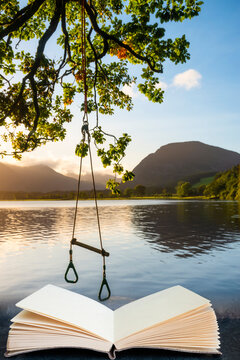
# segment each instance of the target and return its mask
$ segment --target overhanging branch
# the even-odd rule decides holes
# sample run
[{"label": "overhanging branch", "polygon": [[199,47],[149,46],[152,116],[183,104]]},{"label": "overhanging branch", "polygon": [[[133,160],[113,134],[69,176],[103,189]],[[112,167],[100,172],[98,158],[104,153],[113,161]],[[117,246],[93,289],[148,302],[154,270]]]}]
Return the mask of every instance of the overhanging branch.
[{"label": "overhanging branch", "polygon": [[61,13],[61,0],[57,0],[56,2],[56,6],[54,14],[50,22],[50,24],[48,28],[43,35],[39,41],[37,50],[34,63],[30,72],[27,76],[27,78],[30,77],[35,74],[42,58],[46,43],[56,30],[60,19]]},{"label": "overhanging branch", "polygon": [[36,13],[45,0],[35,0],[35,1],[24,8],[17,13],[14,17],[12,22],[6,28],[1,31],[0,32],[0,39],[2,39],[6,36],[15,31],[16,31]]},{"label": "overhanging branch", "polygon": [[0,23],[1,26],[4,26],[12,24],[13,22],[14,21],[21,16],[29,9],[31,8],[32,4],[28,4],[17,12],[12,19],[4,23]]},{"label": "overhanging branch", "polygon": [[56,0],[56,6],[54,14],[50,22],[49,26],[39,41],[37,50],[34,62],[32,67],[29,73],[23,78],[20,90],[17,96],[10,109],[0,121],[0,125],[5,121],[7,117],[11,115],[17,105],[23,94],[24,88],[25,90],[26,81],[29,80],[30,84],[33,94],[33,101],[36,115],[35,116],[33,128],[29,134],[33,134],[36,130],[40,114],[39,111],[37,95],[37,89],[34,77],[38,68],[40,65],[43,55],[46,43],[56,30],[60,19],[61,13],[61,0]]},{"label": "overhanging branch", "polygon": [[66,16],[65,1],[63,0],[62,3],[62,15],[61,17],[62,31],[65,37],[64,46],[65,51],[68,55],[68,57],[67,61],[72,61],[71,56],[71,51],[69,43],[69,36],[66,25]]},{"label": "overhanging branch", "polygon": [[[110,34],[109,34],[100,28],[97,22],[97,17],[95,12],[91,6],[90,6],[86,0],[84,0],[84,6],[86,10],[90,20],[93,28],[95,32],[99,34],[103,39],[104,41],[104,45],[109,40],[113,41],[119,45],[119,46],[124,48],[132,54],[135,58],[148,64],[149,68],[153,71],[158,73],[162,73],[162,68],[159,69],[155,67],[155,62],[147,57],[139,54],[134,51],[129,45],[125,44],[116,37]],[[104,54],[102,57],[107,54],[106,53],[108,49],[109,48],[105,48],[103,52]]]}]

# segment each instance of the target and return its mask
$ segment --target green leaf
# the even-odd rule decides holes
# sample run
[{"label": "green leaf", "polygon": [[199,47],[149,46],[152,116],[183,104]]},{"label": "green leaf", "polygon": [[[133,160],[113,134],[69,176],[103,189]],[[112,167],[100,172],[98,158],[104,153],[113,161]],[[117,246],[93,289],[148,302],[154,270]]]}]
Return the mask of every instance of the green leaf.
[{"label": "green leaf", "polygon": [[82,141],[81,140],[80,144],[77,145],[75,150],[75,154],[78,156],[83,158],[87,156],[88,154],[89,145]]}]

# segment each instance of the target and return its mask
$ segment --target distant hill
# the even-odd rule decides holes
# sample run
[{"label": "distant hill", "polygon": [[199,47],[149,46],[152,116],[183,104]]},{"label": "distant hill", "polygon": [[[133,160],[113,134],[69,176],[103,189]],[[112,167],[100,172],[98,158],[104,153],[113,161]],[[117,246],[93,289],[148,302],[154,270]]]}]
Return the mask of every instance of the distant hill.
[{"label": "distant hill", "polygon": [[[49,167],[45,165],[25,166],[18,166],[0,163],[0,191],[13,191],[36,192],[68,191],[76,191],[77,187],[77,180],[71,177],[65,176],[55,171]],[[92,183],[89,181],[81,181],[81,190],[88,190],[92,189]],[[103,184],[97,184],[97,189],[102,189],[104,188]]]},{"label": "distant hill", "polygon": [[[214,176],[216,173],[228,170],[234,166],[240,164],[240,154],[236,152],[231,151],[218,147],[212,146],[197,141],[174,143],[160,147],[155,153],[149,155],[140,162],[134,169],[135,177],[134,181],[124,184],[123,188],[130,187],[135,187],[138,183],[149,188],[156,189],[175,187],[180,180],[185,181],[189,181],[194,184],[206,177]],[[76,191],[77,185],[77,180],[71,176],[66,176],[55,171],[46,165],[20,166],[0,163],[0,191],[7,191],[40,192],[44,193],[58,191]],[[109,175],[96,174],[96,186],[99,191],[105,189],[105,182]],[[81,190],[92,190],[92,184],[91,179],[87,175],[83,177],[81,185]]]},{"label": "distant hill", "polygon": [[142,160],[133,170],[135,174],[135,178],[133,182],[127,184],[128,187],[133,187],[139,184],[152,188],[171,187],[175,187],[179,180],[190,181],[192,184],[198,182],[201,178],[214,175],[218,172],[226,170],[240,163],[240,154],[236,152],[231,151],[218,147],[208,145],[198,141],[191,141],[189,142],[181,142],[168,144],[159,148],[156,152],[149,155]]}]

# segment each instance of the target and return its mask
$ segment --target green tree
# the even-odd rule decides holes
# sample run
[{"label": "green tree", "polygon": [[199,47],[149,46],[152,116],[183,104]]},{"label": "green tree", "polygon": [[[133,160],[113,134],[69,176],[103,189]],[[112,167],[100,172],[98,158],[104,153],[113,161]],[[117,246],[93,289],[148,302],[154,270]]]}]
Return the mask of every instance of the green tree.
[{"label": "green tree", "polygon": [[210,184],[206,186],[206,188],[204,192],[204,195],[221,199],[234,200],[239,200],[240,198],[240,165],[238,165],[227,171],[220,173],[217,174],[214,179]]},{"label": "green tree", "polygon": [[124,196],[127,197],[131,197],[133,194],[133,189],[131,188],[126,188],[123,193]]},{"label": "green tree", "polygon": [[165,188],[163,188],[160,194],[162,195],[160,196],[164,196],[169,197],[173,194],[172,193],[169,189]]},{"label": "green tree", "polygon": [[146,187],[142,185],[139,184],[134,187],[134,192],[136,196],[144,196],[146,192]]},{"label": "green tree", "polygon": [[103,192],[97,192],[97,197],[100,199],[104,198],[104,196]]},{"label": "green tree", "polygon": [[197,194],[197,195],[201,196],[204,195],[205,189],[206,189],[206,185],[204,184],[201,185],[195,189]]},{"label": "green tree", "polygon": [[222,178],[221,173],[218,173],[215,177],[213,181],[209,184],[207,185],[205,190],[204,191],[204,195],[206,196],[215,197],[219,197],[221,192],[223,192],[225,189],[225,180]]},{"label": "green tree", "polygon": [[186,197],[192,195],[192,187],[190,183],[188,182],[179,182],[176,188],[177,192],[177,195],[181,197]]},{"label": "green tree", "polygon": [[[66,134],[65,125],[71,121],[73,117],[70,106],[73,101],[82,103],[81,108],[89,112],[96,111],[96,123],[92,132],[95,143],[99,146],[105,143],[105,147],[97,149],[104,166],[113,165],[115,173],[121,175],[124,181],[133,179],[132,173],[124,171],[120,163],[130,139],[127,133],[118,139],[113,136],[114,143],[106,145],[106,134],[100,125],[99,114],[113,114],[116,107],[132,110],[132,97],[122,91],[123,86],[137,83],[138,88],[150,101],[162,103],[164,91],[158,86],[159,76],[163,71],[163,63],[168,59],[175,64],[186,62],[190,57],[188,50],[189,43],[184,35],[174,38],[167,38],[164,25],[169,22],[177,22],[192,18],[198,15],[201,9],[202,1],[194,0],[140,0],[131,0],[127,1],[119,0],[29,0],[26,5],[21,7],[23,2],[15,0],[1,1],[0,16],[0,62],[1,66],[0,79],[0,123],[3,140],[11,143],[12,149],[10,153],[17,158],[21,158],[22,152],[31,151],[50,141],[63,140]],[[51,59],[46,52],[46,45],[50,40],[56,42],[58,48]],[[138,79],[129,72],[129,63],[141,68],[141,74]],[[86,155],[88,148],[87,144],[80,143],[75,151],[77,155]],[[84,107],[83,98],[84,89],[88,89],[88,105]],[[112,181],[108,183],[109,189],[114,189],[116,184]],[[86,38],[81,36],[81,25],[86,31]],[[83,62],[82,51],[83,46],[87,51]],[[3,157],[7,152],[3,146],[0,151]],[[86,70],[82,63],[86,64]]]}]

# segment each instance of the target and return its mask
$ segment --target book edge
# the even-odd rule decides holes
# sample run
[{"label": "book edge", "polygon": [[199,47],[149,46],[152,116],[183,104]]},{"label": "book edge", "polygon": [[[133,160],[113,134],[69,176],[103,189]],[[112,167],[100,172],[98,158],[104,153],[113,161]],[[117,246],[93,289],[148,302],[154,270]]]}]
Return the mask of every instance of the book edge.
[{"label": "book edge", "polygon": [[83,297],[88,300],[92,301],[97,304],[103,307],[108,309],[109,310],[113,311],[113,310],[98,301],[95,300],[89,297],[78,293],[52,284],[48,284],[44,286],[30,294],[21,300],[16,303],[15,306],[21,309],[25,310],[25,308],[21,307],[21,303],[34,294],[38,293],[39,292],[48,287],[50,287],[60,289],[66,292],[74,294],[80,296],[78,297]]},{"label": "book edge", "polygon": [[222,353],[220,350],[220,348],[216,348],[216,350],[212,351],[191,350],[167,347],[158,347],[142,346],[138,346],[128,347],[120,349],[116,349],[114,345],[113,344],[114,347],[109,353],[110,356],[108,357],[112,360],[114,360],[116,357],[116,353],[119,352],[132,349],[145,349],[162,350],[179,352],[183,353],[187,353],[192,354],[190,353],[197,354],[216,355],[222,355]]},{"label": "book edge", "polygon": [[[140,346],[127,347],[122,349],[116,349],[113,343],[111,350],[107,351],[95,350],[91,348],[79,347],[62,347],[63,348],[66,349],[80,349],[89,350],[101,353],[105,353],[108,354],[109,359],[113,360],[116,359],[117,354],[115,353],[132,349],[148,349],[159,350],[174,351],[184,353],[206,354],[217,355],[222,355],[221,351],[217,349],[214,351],[189,350],[188,350],[176,348],[160,347]],[[61,349],[61,348],[61,347],[49,347],[47,348],[41,349],[43,348],[33,349],[35,350],[20,351],[14,352],[12,355],[11,353],[7,351],[4,353],[4,357],[8,358],[14,356],[16,356],[22,354],[31,353],[37,351],[42,351],[56,349]]]},{"label": "book edge", "polygon": [[28,350],[12,352],[12,355],[11,352],[7,351],[4,353],[4,357],[8,358],[11,357],[23,354],[32,353],[39,351],[51,350],[58,349],[77,349],[82,350],[80,349],[86,350],[90,350],[96,352],[104,353],[109,355],[110,352],[111,352],[111,348],[110,351],[109,351],[97,350],[87,347],[73,347],[75,346],[70,347],[62,346],[64,347],[59,346],[55,347],[54,346],[50,347],[44,348],[39,348]]},{"label": "book edge", "polygon": [[201,295],[200,295],[194,291],[190,290],[189,289],[184,287],[181,285],[176,285],[169,287],[165,289],[155,292],[145,296],[141,297],[130,302],[119,307],[112,312],[119,311],[117,310],[122,309],[120,308],[126,307],[130,304],[132,304],[138,301],[155,295],[162,292],[170,290],[170,289],[179,288],[183,289],[196,295],[200,297],[205,300],[207,301],[205,302],[211,305],[211,301],[210,300],[206,298]]},{"label": "book edge", "polygon": [[174,288],[181,288],[195,294],[196,295],[206,300],[206,302],[211,303],[208,299],[204,297],[193,291],[186,288],[181,285],[175,285],[159,291],[152,293],[134,300],[117,308],[118,309],[113,310],[107,306],[89,297],[75,292],[58,286],[50,284],[47,284],[38,290],[34,291],[34,292],[27,296],[23,299],[17,302],[15,305],[16,306],[19,308],[24,310],[24,308],[20,306],[22,302],[29,297],[47,287],[51,287],[60,289],[69,293],[72,293],[78,295],[94,302],[99,305],[108,309],[114,312],[126,306],[131,303],[131,304],[135,302],[136,301],[141,300],[154,295],[162,292],[167,291]]}]

